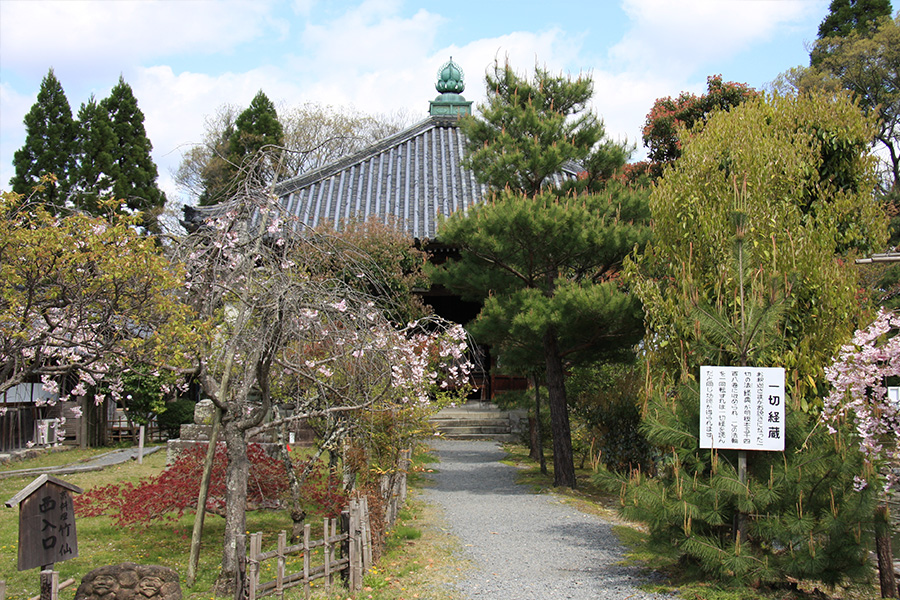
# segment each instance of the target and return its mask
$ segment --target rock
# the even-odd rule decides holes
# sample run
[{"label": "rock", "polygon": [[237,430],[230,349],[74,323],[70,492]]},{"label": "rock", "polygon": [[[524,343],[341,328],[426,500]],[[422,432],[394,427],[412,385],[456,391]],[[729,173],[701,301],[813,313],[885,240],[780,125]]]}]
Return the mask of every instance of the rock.
[{"label": "rock", "polygon": [[194,417],[194,423],[198,425],[212,425],[214,413],[215,413],[215,407],[211,399],[203,399],[195,404]]},{"label": "rock", "polygon": [[75,600],[181,600],[182,596],[178,573],[170,568],[157,565],[139,565],[135,563],[126,562],[118,565],[111,565],[97,568],[85,575],[75,594]]}]

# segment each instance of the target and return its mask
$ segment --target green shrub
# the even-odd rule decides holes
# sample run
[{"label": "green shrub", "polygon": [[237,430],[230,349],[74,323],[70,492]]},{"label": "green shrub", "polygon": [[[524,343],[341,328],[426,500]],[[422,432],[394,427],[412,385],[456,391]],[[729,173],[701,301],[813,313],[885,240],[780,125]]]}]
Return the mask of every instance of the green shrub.
[{"label": "green shrub", "polygon": [[[715,451],[699,448],[699,387],[683,386],[677,393],[651,400],[644,429],[651,441],[671,451],[659,464],[655,477],[636,470],[628,476],[599,471],[594,480],[621,494],[623,515],[648,524],[652,543],[667,552],[675,551],[684,572],[692,569],[702,576],[745,583],[783,583],[787,578],[816,580],[831,585],[847,579],[862,580],[872,574],[868,556],[871,521],[876,498],[875,485],[859,490],[854,478],[863,472],[862,460],[850,433],[845,430],[832,435],[817,425],[817,417],[789,404],[785,452],[751,452],[748,457],[748,486],[740,483],[737,471],[737,451]],[[733,516],[739,510],[749,516],[747,539],[737,543],[733,534]]]},{"label": "green shrub", "polygon": [[177,399],[165,404],[163,409],[156,417],[160,429],[164,431],[169,439],[174,439],[179,437],[181,424],[192,423],[194,414],[195,403],[189,400],[181,399]]},{"label": "green shrub", "polygon": [[653,450],[641,429],[640,391],[642,382],[640,374],[633,365],[613,363],[599,363],[574,369],[567,383],[571,416],[573,423],[573,450],[582,456],[582,464],[586,458],[602,463],[608,470],[626,472],[633,468],[647,469],[651,465]]}]

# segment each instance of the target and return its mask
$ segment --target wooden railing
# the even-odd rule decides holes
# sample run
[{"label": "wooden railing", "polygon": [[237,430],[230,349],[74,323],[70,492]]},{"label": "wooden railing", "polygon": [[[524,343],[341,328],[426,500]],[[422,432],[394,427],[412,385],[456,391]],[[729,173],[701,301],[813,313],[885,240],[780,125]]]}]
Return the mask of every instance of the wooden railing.
[{"label": "wooden railing", "polygon": [[[350,500],[349,510],[342,515],[342,533],[337,533],[337,519],[324,519],[322,539],[311,540],[311,524],[305,524],[303,542],[288,546],[286,531],[280,532],[276,549],[262,553],[262,533],[237,536],[238,578],[235,594],[235,600],[256,600],[273,594],[283,600],[285,590],[303,585],[305,598],[309,599],[313,582],[322,578],[326,592],[332,590],[335,575],[339,574],[351,591],[361,590],[363,576],[372,564],[371,531],[369,525],[368,504],[365,496]],[[275,561],[274,580],[260,581],[264,563],[268,561]],[[289,572],[288,562],[291,557],[302,557],[302,570]],[[340,548],[340,558],[335,557]]]}]

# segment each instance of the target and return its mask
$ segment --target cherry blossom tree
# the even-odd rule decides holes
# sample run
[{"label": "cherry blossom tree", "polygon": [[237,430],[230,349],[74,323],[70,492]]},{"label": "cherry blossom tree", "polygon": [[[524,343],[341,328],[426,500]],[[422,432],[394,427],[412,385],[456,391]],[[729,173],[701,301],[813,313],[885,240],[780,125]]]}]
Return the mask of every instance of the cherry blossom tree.
[{"label": "cherry blossom tree", "polygon": [[121,215],[115,202],[106,202],[107,216],[95,216],[77,212],[53,214],[41,204],[15,193],[1,193],[0,198],[0,384],[0,394],[17,384],[42,379],[45,391],[62,394],[62,398],[83,396],[104,380],[114,392],[120,389],[119,375],[130,365],[139,363],[157,369],[164,365],[176,369],[188,367],[181,349],[194,347],[202,329],[194,326],[192,311],[174,293],[182,287],[181,273],[163,256],[155,240],[138,234],[139,216]]},{"label": "cherry blossom tree", "polygon": [[[900,463],[900,404],[888,397],[888,385],[890,379],[900,376],[900,324],[900,314],[882,309],[867,328],[857,331],[850,343],[842,347],[834,363],[826,369],[826,376],[832,388],[824,403],[822,420],[833,434],[836,422],[848,421],[855,426],[859,441],[859,451],[865,457],[866,472],[857,477],[857,487],[864,488],[872,478],[881,481],[887,496],[900,482],[896,468]],[[878,557],[882,597],[897,597],[898,589],[893,573],[888,507],[883,501],[876,510],[876,548]]]},{"label": "cherry blossom tree", "polygon": [[[228,458],[225,499],[225,534],[220,589],[231,589],[237,567],[236,536],[245,531],[248,463],[247,448],[250,437],[279,430],[285,423],[312,418],[330,419],[335,426],[328,437],[340,437],[354,430],[354,416],[398,408],[430,405],[437,399],[448,398],[468,383],[469,367],[463,356],[467,344],[462,329],[432,317],[401,325],[390,322],[384,303],[390,299],[359,291],[370,286],[350,286],[343,275],[333,274],[312,263],[328,253],[327,247],[334,242],[328,234],[307,230],[284,214],[276,198],[267,194],[265,188],[246,185],[228,201],[209,211],[205,223],[183,241],[177,252],[177,261],[186,266],[186,299],[197,314],[214,324],[207,345],[196,354],[197,375],[207,396],[217,407]],[[342,243],[342,270],[354,269],[357,279],[383,281],[363,252],[356,255]]]}]

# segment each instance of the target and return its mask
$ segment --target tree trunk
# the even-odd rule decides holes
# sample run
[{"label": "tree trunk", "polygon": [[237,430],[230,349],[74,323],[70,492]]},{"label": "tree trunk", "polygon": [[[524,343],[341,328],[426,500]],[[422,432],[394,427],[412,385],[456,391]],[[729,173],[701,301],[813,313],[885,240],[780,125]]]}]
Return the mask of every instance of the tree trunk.
[{"label": "tree trunk", "polygon": [[223,423],[223,438],[226,444],[228,461],[226,472],[224,548],[223,552],[222,569],[216,587],[219,594],[229,594],[233,592],[237,570],[236,536],[246,531],[246,506],[249,463],[245,431],[232,421]]},{"label": "tree trunk", "polygon": [[876,551],[878,562],[880,590],[882,598],[898,598],[898,586],[894,571],[891,541],[891,527],[888,504],[882,502],[875,510],[875,535]]},{"label": "tree trunk", "polygon": [[215,407],[211,431],[201,479],[196,512],[192,533],[189,561],[186,578],[187,587],[194,587],[201,543],[202,531],[204,524],[209,485],[213,468],[218,438],[222,417],[222,411],[219,407]]},{"label": "tree trunk", "polygon": [[340,442],[341,446],[342,460],[342,479],[343,491],[348,495],[355,488],[356,476],[352,469],[353,460],[350,460],[351,442],[349,436],[345,436]]},{"label": "tree trunk", "polygon": [[280,430],[278,442],[276,445],[277,451],[285,468],[289,484],[290,498],[289,514],[292,521],[292,529],[290,541],[293,545],[302,539],[306,515],[302,505],[302,483],[296,472],[295,468],[287,449],[287,427],[283,424]]},{"label": "tree trunk", "polygon": [[554,476],[554,485],[576,489],[576,483],[566,394],[562,359],[559,352],[557,336],[554,327],[550,326],[543,336],[543,343],[546,366],[546,380],[548,389],[549,403],[553,441]]},{"label": "tree trunk", "polygon": [[535,392],[535,414],[534,423],[530,426],[531,440],[531,457],[540,463],[540,471],[543,475],[547,474],[546,462],[544,454],[542,422],[540,410],[540,398],[537,375],[532,375],[532,382]]}]

